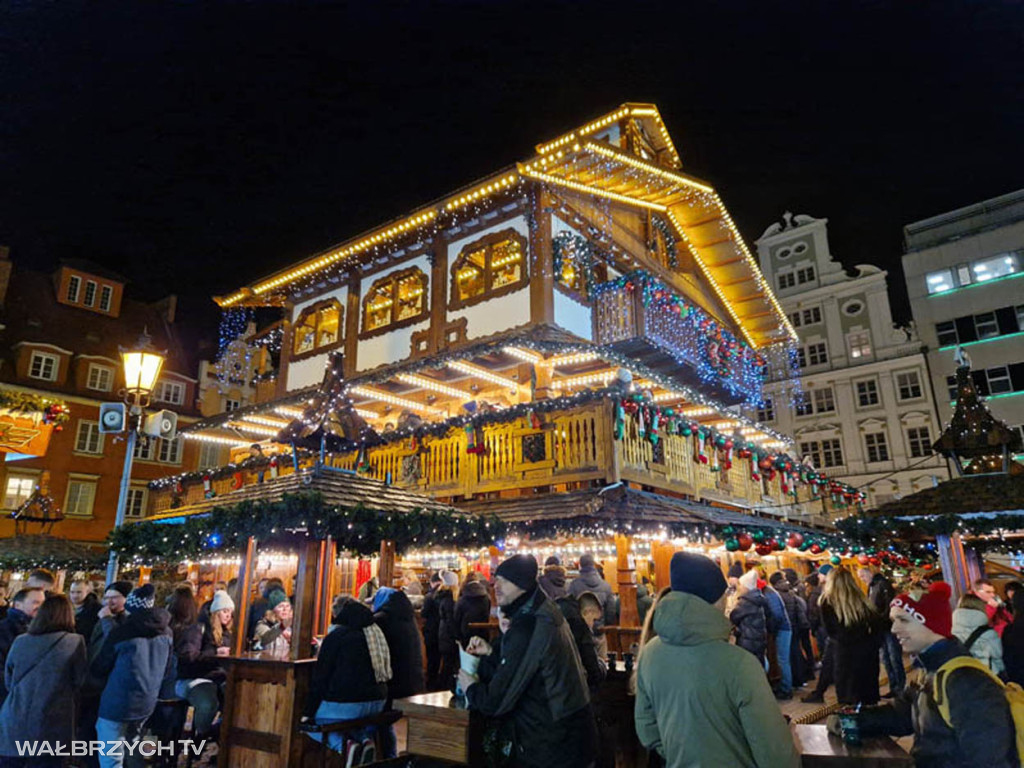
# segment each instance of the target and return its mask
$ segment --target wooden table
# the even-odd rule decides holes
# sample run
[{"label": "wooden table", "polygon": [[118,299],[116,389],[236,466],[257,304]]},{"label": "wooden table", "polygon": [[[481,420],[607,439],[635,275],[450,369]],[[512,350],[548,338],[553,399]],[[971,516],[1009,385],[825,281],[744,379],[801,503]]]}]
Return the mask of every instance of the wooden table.
[{"label": "wooden table", "polygon": [[865,737],[861,745],[854,746],[846,744],[841,738],[828,733],[826,725],[793,725],[792,729],[795,743],[803,768],[913,768],[913,761],[908,753],[901,748],[889,737]]},{"label": "wooden table", "polygon": [[464,699],[457,699],[448,691],[422,694],[394,701],[393,706],[407,717],[407,752],[413,755],[444,760],[465,765],[484,765],[482,751],[482,730],[483,720],[480,715],[465,708]]}]

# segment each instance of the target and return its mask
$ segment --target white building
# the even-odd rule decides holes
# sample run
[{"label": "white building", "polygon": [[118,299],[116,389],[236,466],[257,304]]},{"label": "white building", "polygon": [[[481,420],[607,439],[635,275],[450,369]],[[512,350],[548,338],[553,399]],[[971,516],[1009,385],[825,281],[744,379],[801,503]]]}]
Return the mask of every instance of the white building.
[{"label": "white building", "polygon": [[943,422],[950,418],[955,395],[953,354],[959,343],[971,357],[975,383],[994,416],[1024,433],[1024,278],[1024,247],[1024,189],[904,226],[906,253],[902,260],[913,314],[925,345]]},{"label": "white building", "polygon": [[787,371],[774,371],[765,406],[757,418],[794,437],[799,454],[830,475],[867,490],[869,507],[929,486],[949,476],[945,461],[931,455],[930,448],[940,429],[922,347],[913,329],[894,326],[886,286],[886,272],[870,265],[857,265],[852,276],[830,254],[825,220],[787,213],[782,222],[771,225],[757,242],[760,265],[800,337],[797,362],[802,374],[798,385]]}]

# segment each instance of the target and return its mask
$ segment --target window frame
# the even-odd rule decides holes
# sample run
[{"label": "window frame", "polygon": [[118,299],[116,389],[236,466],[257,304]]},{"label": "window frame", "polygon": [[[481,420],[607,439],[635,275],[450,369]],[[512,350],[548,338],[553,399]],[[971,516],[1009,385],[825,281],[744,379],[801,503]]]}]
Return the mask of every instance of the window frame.
[{"label": "window frame", "polygon": [[241,407],[241,400],[232,398],[224,397],[224,412],[227,413],[234,411]]},{"label": "window frame", "polygon": [[82,297],[82,305],[86,307],[93,308],[96,306],[96,302],[98,286],[97,282],[93,280],[86,280],[84,284],[84,289]]},{"label": "window frame", "polygon": [[[65,516],[69,518],[80,519],[92,519],[94,515],[96,499],[96,494],[98,487],[98,479],[93,477],[69,475],[63,507]],[[78,512],[77,507],[80,500],[80,491],[76,499],[74,508],[71,503],[72,491],[75,486],[90,487],[90,493],[87,512]]]},{"label": "window frame", "polygon": [[1000,334],[998,320],[994,311],[989,311],[977,314],[972,317],[974,328],[978,340],[984,340],[998,337]]},{"label": "window frame", "polygon": [[[77,304],[81,293],[82,278],[76,275],[70,275],[69,277],[67,291],[65,297],[69,303]],[[72,292],[72,286],[74,290]]]},{"label": "window frame", "polygon": [[[876,378],[868,378],[854,381],[854,391],[858,409],[865,409],[881,407],[881,399],[879,383]],[[861,391],[861,385],[870,385],[875,402],[864,403],[863,399],[864,395]]]},{"label": "window frame", "polygon": [[[102,392],[111,392],[113,388],[115,375],[115,371],[112,366],[95,363],[90,362],[87,373],[86,388],[93,391]],[[108,387],[93,386],[93,375],[100,372],[105,373],[108,377]]]},{"label": "window frame", "polygon": [[820,442],[817,440],[808,440],[800,442],[800,452],[801,458],[811,457],[812,464],[816,468],[822,467],[822,459],[820,449]]},{"label": "window frame", "polygon": [[928,424],[905,428],[905,433],[909,458],[924,458],[932,454],[931,447],[933,441],[930,433],[930,429]]},{"label": "window frame", "polygon": [[[105,435],[99,431],[99,422],[85,419],[79,419],[76,430],[74,453],[80,455],[84,455],[96,457],[103,455]],[[83,448],[83,432],[87,431],[91,434],[85,435],[85,445]],[[90,444],[95,444],[95,448],[90,450]]]},{"label": "window frame", "polygon": [[[985,374],[988,385],[990,395],[995,395],[1009,393],[1014,391],[1012,379],[1007,365],[1001,365],[992,367],[985,369]],[[997,390],[993,386],[993,381],[1001,382],[1005,381],[1006,388]],[[997,373],[997,378],[992,375]]]},{"label": "window frame", "polygon": [[820,444],[823,462],[822,468],[834,468],[844,466],[844,460],[841,437],[820,439]]},{"label": "window frame", "polygon": [[[385,334],[423,321],[429,318],[430,309],[429,292],[429,277],[419,267],[410,267],[405,269],[394,271],[374,281],[363,295],[360,302],[360,332],[357,339],[362,340]],[[411,276],[419,276],[423,289],[422,309],[419,314],[400,320],[395,319],[398,306],[397,299],[397,293],[399,282]],[[370,330],[366,330],[367,311],[369,306],[369,299],[380,287],[390,282],[392,303],[390,310],[391,316],[391,322],[386,325]]]},{"label": "window frame", "polygon": [[756,418],[759,423],[765,423],[774,422],[776,417],[775,412],[774,400],[772,396],[765,396],[763,399],[763,404],[757,408],[755,414]]},{"label": "window frame", "polygon": [[[58,381],[60,368],[60,356],[56,354],[37,350],[32,350],[30,356],[27,372],[28,377],[42,381],[54,382]],[[52,377],[48,377],[40,375],[36,375],[32,373],[35,361],[38,358],[51,361],[53,365],[52,372]],[[40,372],[41,373],[44,365],[41,365]]]},{"label": "window frame", "polygon": [[[958,287],[954,279],[954,270],[949,267],[933,271],[925,274],[925,281],[926,291],[929,296],[944,293],[953,290]],[[931,278],[938,278],[941,276],[943,279],[933,282]]]},{"label": "window frame", "polygon": [[158,438],[140,435],[136,443],[133,455],[133,461],[154,462],[156,453],[156,443]]},{"label": "window frame", "polygon": [[[291,360],[296,361],[335,350],[344,343],[345,317],[345,308],[339,300],[335,298],[320,300],[306,308],[301,312],[292,326]],[[321,330],[320,321],[322,311],[334,307],[338,312],[338,328],[335,340],[329,344],[317,345]],[[314,327],[314,342],[312,348],[301,352],[296,352],[296,345],[298,341],[297,331],[311,315],[316,316],[316,323]]]},{"label": "window frame", "polygon": [[[895,373],[895,384],[898,402],[906,402],[920,399],[924,397],[924,390],[919,369],[911,369],[913,370],[899,371]],[[901,381],[901,377],[913,377],[916,383],[912,385],[907,385],[908,392],[911,387],[916,386],[917,391],[916,395],[912,394],[905,397],[903,396],[905,386]]]},{"label": "window frame", "polygon": [[802,266],[795,269],[797,284],[799,285],[803,285],[814,282],[816,279],[816,270],[813,264]]},{"label": "window frame", "polygon": [[170,439],[160,438],[156,453],[156,461],[162,464],[181,465],[183,456],[183,443],[184,441],[182,436],[177,436]]},{"label": "window frame", "polygon": [[[144,485],[130,485],[127,492],[125,511],[125,519],[140,520],[145,518],[148,502],[148,488]],[[133,510],[134,503],[133,498],[141,496],[141,501],[139,513],[135,514]]]},{"label": "window frame", "polygon": [[787,290],[796,286],[796,279],[795,270],[789,269],[791,270],[776,273],[776,279],[778,290]]},{"label": "window frame", "polygon": [[852,360],[860,360],[872,356],[873,351],[870,331],[866,330],[857,330],[847,333],[846,338],[849,355]]},{"label": "window frame", "polygon": [[[835,397],[833,387],[831,385],[827,386],[814,388],[813,403],[815,413],[834,413],[836,409]],[[827,400],[828,409],[822,407],[822,400]]]},{"label": "window frame", "polygon": [[[942,348],[959,344],[959,333],[954,320],[950,320],[940,322],[935,324],[936,337],[938,346]],[[952,334],[952,340],[950,340],[950,334]],[[944,335],[946,340],[943,340]]]},{"label": "window frame", "polygon": [[[39,475],[20,472],[12,472],[7,473],[4,480],[3,495],[3,509],[8,510],[15,510],[29,499],[35,491],[39,481]],[[28,494],[19,500],[16,505],[12,506],[7,504],[10,483],[12,480],[25,481],[29,481]]]},{"label": "window frame", "polygon": [[[806,344],[806,355],[807,367],[811,367],[821,365],[825,365],[829,363],[829,358],[827,344],[824,340]],[[817,362],[813,358],[815,357],[814,352],[819,352]]]},{"label": "window frame", "polygon": [[[186,387],[185,383],[161,379],[154,391],[153,402],[171,405],[184,405],[186,393]],[[180,393],[180,399],[168,399],[166,394],[169,388],[173,391]]]},{"label": "window frame", "polygon": [[113,287],[105,284],[100,286],[100,298],[97,306],[100,311],[106,312],[110,312],[113,305]]},{"label": "window frame", "polygon": [[[864,440],[866,450],[865,455],[866,463],[880,463],[890,461],[891,459],[888,446],[887,436],[884,430],[865,433]],[[872,458],[873,450],[876,457]]]},{"label": "window frame", "polygon": [[[458,310],[515,292],[525,287],[529,283],[527,239],[513,228],[507,228],[502,230],[486,234],[462,247],[449,270],[450,288],[448,310]],[[514,241],[519,245],[522,261],[519,279],[497,288],[492,288],[492,259],[495,245],[510,240]],[[457,274],[471,254],[479,252],[484,249],[484,289],[477,295],[463,299],[459,294]],[[554,283],[561,286],[568,293],[586,298],[589,289],[585,284],[585,277],[580,278],[585,287],[582,294],[561,283],[557,277],[553,276]]]}]

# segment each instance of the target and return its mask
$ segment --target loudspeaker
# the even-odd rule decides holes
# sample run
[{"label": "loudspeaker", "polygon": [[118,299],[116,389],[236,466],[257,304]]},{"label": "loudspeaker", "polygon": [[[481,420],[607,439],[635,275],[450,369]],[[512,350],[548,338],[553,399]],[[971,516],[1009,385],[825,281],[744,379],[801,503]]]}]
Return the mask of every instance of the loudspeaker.
[{"label": "loudspeaker", "polygon": [[146,416],[142,431],[145,434],[154,437],[159,437],[165,439],[174,439],[177,433],[177,414],[169,410],[162,410]]},{"label": "loudspeaker", "polygon": [[99,418],[99,431],[102,433],[114,433],[125,432],[127,425],[127,411],[125,403],[103,403],[100,405]]}]

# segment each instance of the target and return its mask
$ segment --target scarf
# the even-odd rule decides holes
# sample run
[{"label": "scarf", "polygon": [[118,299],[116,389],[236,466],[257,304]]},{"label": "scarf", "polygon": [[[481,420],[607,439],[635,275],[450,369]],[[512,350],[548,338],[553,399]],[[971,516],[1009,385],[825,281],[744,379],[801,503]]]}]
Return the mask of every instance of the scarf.
[{"label": "scarf", "polygon": [[389,648],[385,637],[380,627],[375,624],[363,627],[363,631],[374,672],[375,681],[381,683],[389,681],[392,677]]}]

